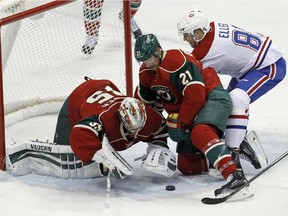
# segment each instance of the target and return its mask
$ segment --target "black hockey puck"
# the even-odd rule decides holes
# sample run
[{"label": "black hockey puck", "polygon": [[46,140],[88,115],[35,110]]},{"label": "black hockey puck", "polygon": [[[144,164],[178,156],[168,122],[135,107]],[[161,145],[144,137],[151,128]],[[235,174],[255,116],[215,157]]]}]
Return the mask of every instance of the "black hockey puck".
[{"label": "black hockey puck", "polygon": [[175,186],[173,185],[167,185],[166,188],[167,191],[174,191],[175,190]]}]

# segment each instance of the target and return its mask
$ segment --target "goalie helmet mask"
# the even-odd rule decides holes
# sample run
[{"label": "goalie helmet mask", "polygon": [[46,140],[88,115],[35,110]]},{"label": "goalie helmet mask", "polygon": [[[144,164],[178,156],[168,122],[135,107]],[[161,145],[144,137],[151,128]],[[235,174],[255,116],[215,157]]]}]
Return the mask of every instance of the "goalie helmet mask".
[{"label": "goalie helmet mask", "polygon": [[118,112],[120,120],[125,128],[126,128],[128,132],[133,134],[138,132],[141,128],[142,129],[145,124],[147,117],[147,116],[143,102],[135,98],[129,97],[127,97],[122,101],[120,106],[118,110]]},{"label": "goalie helmet mask", "polygon": [[[198,42],[202,40],[210,30],[210,25],[209,20],[206,15],[202,12],[198,10],[194,10],[192,11],[191,11],[180,20],[177,25],[178,33],[179,36],[183,36],[184,33],[186,33],[190,34],[195,41]],[[194,36],[194,32],[196,29],[200,29],[203,31],[204,35],[200,40],[195,40]]]},{"label": "goalie helmet mask", "polygon": [[134,50],[134,55],[137,60],[137,61],[142,62],[154,56],[161,58],[161,52],[157,51],[158,46],[159,47],[161,48],[161,46],[157,38],[154,34],[149,34],[145,35],[140,35],[136,40]]}]

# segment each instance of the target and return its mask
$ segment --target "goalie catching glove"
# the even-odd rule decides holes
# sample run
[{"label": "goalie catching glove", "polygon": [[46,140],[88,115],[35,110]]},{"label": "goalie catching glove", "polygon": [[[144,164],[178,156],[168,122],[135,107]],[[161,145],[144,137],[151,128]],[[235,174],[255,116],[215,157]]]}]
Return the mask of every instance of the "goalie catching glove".
[{"label": "goalie catching glove", "polygon": [[176,158],[174,154],[172,153],[170,149],[157,145],[150,144],[147,149],[147,155],[144,156],[143,161],[141,166],[147,170],[156,173],[169,177],[173,176],[175,172],[176,168]]},{"label": "goalie catching glove", "polygon": [[118,179],[122,179],[127,175],[132,175],[132,168],[129,163],[118,154],[111,146],[106,136],[104,136],[102,143],[102,149],[98,150],[94,155],[92,159],[93,160],[98,163],[102,163],[104,167],[103,168],[103,169],[107,168],[112,174],[112,175]]},{"label": "goalie catching glove", "polygon": [[174,113],[169,115],[166,121],[168,129],[169,136],[172,140],[176,142],[180,142],[186,140],[190,140],[190,130],[187,128],[185,128],[183,123],[178,120],[178,114],[176,113]]}]

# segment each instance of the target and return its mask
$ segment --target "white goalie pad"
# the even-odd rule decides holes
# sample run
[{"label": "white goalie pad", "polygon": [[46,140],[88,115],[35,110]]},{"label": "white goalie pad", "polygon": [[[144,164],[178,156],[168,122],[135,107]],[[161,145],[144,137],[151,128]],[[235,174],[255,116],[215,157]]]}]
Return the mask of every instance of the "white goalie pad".
[{"label": "white goalie pad", "polygon": [[171,150],[161,146],[154,145],[150,145],[147,150],[148,154],[146,159],[143,161],[141,166],[147,170],[156,173],[169,177],[173,176],[176,170],[176,159],[175,155],[171,152]]},{"label": "white goalie pad", "polygon": [[250,131],[246,136],[246,138],[251,147],[253,148],[260,162],[262,167],[264,167],[268,165],[268,159],[266,155],[262,145],[255,131]]},{"label": "white goalie pad", "polygon": [[32,174],[58,177],[61,178],[91,178],[98,177],[102,176],[98,164],[94,162],[86,165],[83,164],[81,160],[76,157],[70,146],[64,145],[57,145],[53,143],[43,142],[36,140],[30,140],[24,143],[18,144],[11,146],[6,150],[6,170],[13,175],[18,176]]},{"label": "white goalie pad", "polygon": [[110,170],[117,169],[124,173],[126,175],[132,175],[132,168],[130,164],[118,153],[112,148],[106,136],[104,136],[102,143],[102,149],[96,152],[93,157],[93,160],[97,162],[97,163],[101,163]]}]

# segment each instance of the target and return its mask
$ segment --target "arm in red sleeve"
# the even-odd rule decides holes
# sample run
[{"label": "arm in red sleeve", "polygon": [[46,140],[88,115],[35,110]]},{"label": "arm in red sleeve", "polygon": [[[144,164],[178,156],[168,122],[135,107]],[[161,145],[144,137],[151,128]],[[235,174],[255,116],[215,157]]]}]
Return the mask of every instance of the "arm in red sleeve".
[{"label": "arm in red sleeve", "polygon": [[102,144],[96,133],[90,128],[80,124],[73,127],[70,133],[70,144],[72,149],[76,156],[80,158],[83,162],[84,163],[89,163],[96,152],[102,148]]}]

